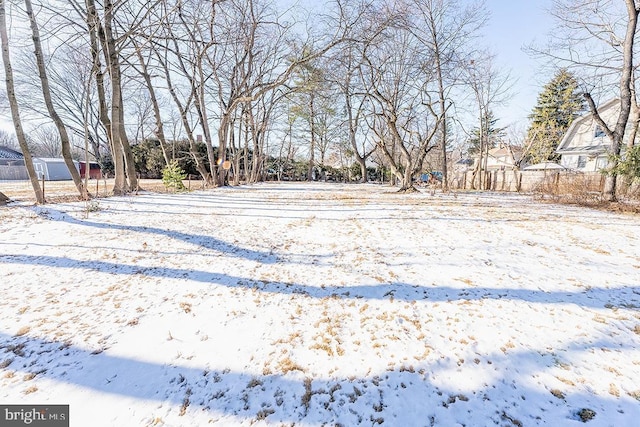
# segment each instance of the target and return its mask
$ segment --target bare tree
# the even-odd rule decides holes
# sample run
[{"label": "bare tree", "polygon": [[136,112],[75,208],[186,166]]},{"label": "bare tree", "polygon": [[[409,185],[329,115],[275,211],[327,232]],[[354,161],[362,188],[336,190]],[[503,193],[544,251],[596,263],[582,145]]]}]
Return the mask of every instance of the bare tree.
[{"label": "bare tree", "polygon": [[66,127],[53,104],[49,82],[45,66],[44,59],[40,37],[39,27],[31,4],[31,0],[24,0],[26,12],[29,19],[34,47],[38,71],[41,83],[44,100],[49,114],[56,127],[60,137],[61,150],[64,161],[76,187],[81,196],[86,200],[89,196],[87,190],[84,186],[78,170],[77,170],[72,158],[70,139]]},{"label": "bare tree", "polygon": [[[421,171],[424,159],[428,152],[433,149],[443,116],[437,113],[434,99],[424,92],[426,78],[432,79],[432,75],[425,75],[421,70],[421,65],[430,60],[420,48],[420,44],[409,29],[409,24],[404,18],[409,13],[404,5],[394,5],[395,9],[389,7],[380,11],[376,16],[382,16],[389,25],[367,44],[363,51],[363,65],[361,73],[365,86],[373,119],[369,119],[370,124],[377,136],[377,146],[384,153],[393,173],[401,181],[400,192],[416,191],[412,178]],[[393,156],[396,149],[400,158]]]},{"label": "bare tree", "polygon": [[41,187],[32,162],[32,157],[29,151],[24,131],[22,126],[18,104],[15,90],[15,86],[10,57],[9,44],[6,21],[5,0],[0,0],[0,39],[2,47],[2,56],[4,65],[6,88],[12,116],[12,119],[17,138],[24,157],[25,164],[32,187],[34,191],[37,203],[41,204],[45,203],[44,193]]},{"label": "bare tree", "polygon": [[32,130],[27,138],[27,140],[31,154],[37,157],[42,157],[57,158],[62,156],[62,145],[60,140],[60,136],[56,128],[49,125],[42,125]]},{"label": "bare tree", "polygon": [[19,148],[15,134],[8,132],[4,130],[0,129],[0,145],[5,146],[11,148]]},{"label": "bare tree", "polygon": [[[88,135],[92,156],[98,161],[109,149],[105,139],[105,132],[99,121],[97,112],[92,103],[85,103],[79,87],[87,87],[92,71],[91,60],[85,50],[86,45],[78,40],[70,40],[55,48],[55,55],[45,52],[46,71],[50,88],[51,101],[69,133],[70,141],[73,147],[73,134],[84,137],[85,120],[89,131]],[[20,70],[20,90],[26,94],[21,100],[21,105],[26,112],[51,120],[46,106],[42,99],[42,90],[38,73],[32,73],[37,67],[35,56],[27,52],[23,52],[24,54],[18,57]],[[41,27],[43,33],[47,32],[47,28]],[[90,94],[95,97],[95,88]]]},{"label": "bare tree", "polygon": [[464,69],[465,74],[463,78],[466,85],[472,89],[475,99],[478,113],[479,133],[478,137],[480,142],[478,153],[479,157],[474,169],[472,179],[472,188],[476,189],[476,178],[479,177],[479,187],[484,190],[486,186],[486,173],[489,151],[492,146],[490,139],[492,131],[490,126],[493,119],[492,112],[493,108],[509,99],[510,95],[510,76],[495,67],[494,56],[488,52],[479,52],[476,60],[472,58]]},{"label": "bare tree", "polygon": [[[166,166],[169,165],[170,161],[166,146],[167,144],[161,112],[160,104],[153,81],[152,70],[150,64],[153,54],[153,50],[148,47],[151,42],[149,35],[142,41],[138,40],[138,37],[130,37],[135,50],[135,55],[137,59],[137,63],[132,63],[132,68],[136,70],[142,78],[145,89],[148,91],[148,101],[152,110],[155,123],[154,135],[158,139]],[[145,111],[144,108],[140,108],[141,111]]]},{"label": "bare tree", "polygon": [[467,59],[474,48],[472,42],[479,36],[479,29],[483,27],[487,19],[487,9],[482,1],[476,1],[464,7],[460,6],[460,2],[451,0],[408,0],[411,10],[415,11],[413,15],[411,30],[425,50],[430,61],[423,63],[423,70],[426,75],[425,84],[425,92],[434,91],[432,96],[436,101],[433,106],[441,119],[439,123],[440,128],[438,136],[442,162],[440,166],[443,174],[443,191],[448,190],[447,155],[449,109],[453,105],[452,92],[462,82],[461,74],[466,68]]},{"label": "bare tree", "polygon": [[[192,125],[190,119],[189,109],[193,98],[190,94],[184,101],[179,94],[177,89],[173,83],[172,73],[169,67],[168,52],[156,48],[155,54],[163,72],[163,77],[166,82],[167,88],[171,96],[178,111],[179,116],[189,144],[189,153],[194,161],[196,169],[206,183],[211,181],[211,174],[207,169],[198,151]],[[172,161],[175,157],[172,153]]]}]

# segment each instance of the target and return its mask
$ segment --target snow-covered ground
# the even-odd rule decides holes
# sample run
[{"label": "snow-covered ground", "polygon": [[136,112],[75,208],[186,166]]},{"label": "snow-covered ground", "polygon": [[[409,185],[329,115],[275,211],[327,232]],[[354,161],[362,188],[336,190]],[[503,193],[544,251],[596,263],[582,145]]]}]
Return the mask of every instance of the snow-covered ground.
[{"label": "snow-covered ground", "polygon": [[174,195],[154,194],[102,199],[88,209],[83,202],[41,206],[14,205],[0,210],[0,404],[70,404],[71,426],[329,425],[448,426],[522,426],[543,425],[636,426],[640,417],[640,219],[636,216],[534,202],[529,197],[510,194],[475,193],[399,195],[383,185],[287,184],[259,185]]}]

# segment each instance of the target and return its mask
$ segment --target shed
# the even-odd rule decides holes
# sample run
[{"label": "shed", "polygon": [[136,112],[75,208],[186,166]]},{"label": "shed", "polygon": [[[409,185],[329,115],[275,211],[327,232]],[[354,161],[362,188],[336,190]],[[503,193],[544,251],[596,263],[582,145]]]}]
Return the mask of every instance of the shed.
[{"label": "shed", "polygon": [[[33,163],[36,173],[41,180],[43,178],[49,181],[72,180],[72,177],[63,158],[34,158]],[[79,163],[74,160],[75,167],[79,172]]]},{"label": "shed", "polygon": [[[101,167],[97,162],[89,162],[89,179],[98,179],[102,178]],[[81,177],[84,178],[86,173],[86,162],[80,160],[79,164],[79,168]]]}]

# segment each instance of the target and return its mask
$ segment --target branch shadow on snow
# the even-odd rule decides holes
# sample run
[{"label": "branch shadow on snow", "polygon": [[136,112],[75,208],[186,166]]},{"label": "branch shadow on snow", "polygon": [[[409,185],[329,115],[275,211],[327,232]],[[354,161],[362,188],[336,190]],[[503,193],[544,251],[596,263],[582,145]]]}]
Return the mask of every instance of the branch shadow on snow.
[{"label": "branch shadow on snow", "polygon": [[[313,379],[312,367],[300,366],[294,371],[268,375],[234,371],[227,368],[189,367],[170,362],[152,362],[104,352],[96,352],[65,342],[58,342],[30,336],[13,336],[0,331],[0,358],[3,362],[1,371],[23,374],[25,383],[13,382],[13,387],[28,387],[36,383],[44,394],[52,382],[123,397],[158,402],[157,411],[187,422],[193,417],[215,421],[224,419],[253,421],[262,419],[279,423],[329,423],[337,425],[450,425],[471,423],[475,425],[503,425],[509,420],[515,425],[541,424],[548,420],[578,421],[580,408],[595,410],[596,419],[615,425],[628,425],[629,421],[640,417],[640,407],[632,397],[606,398],[586,391],[565,392],[561,399],[541,384],[531,380],[532,376],[553,368],[556,361],[555,356],[534,351],[490,354],[475,366],[471,361],[461,368],[459,361],[428,356],[414,365],[397,365],[372,375]],[[619,344],[606,341],[593,343],[574,343],[564,350],[571,355],[598,349],[620,350]],[[145,419],[125,419],[134,416],[133,411],[119,419],[138,425],[155,417],[155,413],[144,413]],[[462,368],[469,381],[456,384],[448,378],[452,373],[459,376]],[[87,420],[74,418],[73,423],[87,425]]]},{"label": "branch shadow on snow", "polygon": [[[491,205],[491,209],[497,209],[500,213],[488,218],[480,214],[476,217],[465,215],[442,216],[438,210],[425,215],[407,215],[413,210],[410,204],[402,216],[397,216],[398,204],[395,200],[376,199],[371,201],[376,206],[362,205],[352,205],[340,203],[325,205],[331,199],[297,198],[283,199],[227,197],[208,193],[195,195],[188,193],[184,194],[162,195],[154,194],[153,199],[136,198],[136,206],[145,208],[135,213],[145,215],[152,215],[156,214],[178,216],[187,214],[196,217],[219,216],[223,217],[228,215],[266,221],[273,219],[308,219],[310,210],[316,215],[315,220],[334,222],[344,221],[344,219],[331,217],[336,213],[346,213],[358,218],[367,220],[399,222],[408,220],[458,222],[520,223],[528,221],[522,215],[522,211],[509,206],[497,206]],[[35,208],[40,215],[52,220],[56,220],[85,225],[117,228],[115,224],[106,224],[76,219],[62,210],[57,210],[48,206]],[[553,222],[559,220],[583,219],[583,215],[579,210],[575,211],[564,209],[560,212],[555,212],[549,207],[544,217],[536,216],[536,221],[546,221]],[[132,203],[124,199],[112,198],[109,202],[108,212],[133,213],[124,205]],[[483,205],[472,199],[468,200],[454,199],[458,209],[467,208],[473,213],[473,209]],[[157,210],[156,206],[166,208],[168,204],[177,200],[181,202],[186,211]],[[612,225],[603,218],[593,218],[592,222],[601,226]],[[125,230],[129,228],[139,229],[145,227],[121,226]],[[173,232],[168,230],[160,230],[165,234]],[[283,215],[283,210],[287,211],[289,215]],[[344,202],[341,198],[337,202]]]},{"label": "branch shadow on snow", "polygon": [[640,286],[602,287],[587,287],[575,292],[565,291],[548,291],[528,289],[481,287],[459,288],[443,285],[418,285],[398,282],[383,284],[366,284],[347,286],[326,285],[320,286],[259,280],[212,271],[197,270],[172,267],[146,266],[99,260],[79,260],[67,257],[24,255],[0,255],[0,263],[63,268],[81,269],[96,272],[121,275],[138,275],[157,278],[176,278],[232,288],[244,288],[270,294],[299,295],[317,299],[329,298],[376,300],[393,299],[403,301],[429,301],[438,302],[488,300],[508,300],[519,301],[535,304],[570,304],[587,308],[604,308],[606,305],[637,308],[640,304]]},{"label": "branch shadow on snow", "polygon": [[106,223],[77,219],[63,211],[47,209],[42,209],[38,214],[50,220],[62,221],[70,224],[109,230],[117,230],[130,233],[154,234],[178,240],[222,253],[229,256],[242,258],[259,261],[266,264],[273,263],[277,261],[276,257],[270,253],[241,247],[211,236],[203,234],[201,235],[155,227]]}]

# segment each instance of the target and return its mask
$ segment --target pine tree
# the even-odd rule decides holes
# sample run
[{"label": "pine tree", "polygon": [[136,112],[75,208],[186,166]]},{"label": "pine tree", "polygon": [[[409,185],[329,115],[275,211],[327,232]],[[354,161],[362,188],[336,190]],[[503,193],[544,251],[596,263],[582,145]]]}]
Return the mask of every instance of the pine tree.
[{"label": "pine tree", "polygon": [[171,189],[175,192],[179,192],[186,191],[183,181],[187,176],[184,170],[179,165],[177,160],[174,160],[167,165],[166,165],[163,171],[163,176],[162,180],[167,190]]},{"label": "pine tree", "polygon": [[[505,137],[505,127],[499,128],[495,126],[499,119],[495,118],[493,112],[489,111],[487,117],[483,119],[483,129],[485,141],[488,145],[488,149],[491,149],[497,147],[497,142]],[[480,128],[477,127],[472,130],[470,138],[468,142],[468,153],[471,155],[475,155],[479,153],[481,148],[481,140],[480,138],[481,132]],[[482,147],[486,152],[487,147]]]},{"label": "pine tree", "polygon": [[536,163],[559,160],[555,151],[571,123],[586,109],[586,104],[578,88],[578,82],[574,75],[565,69],[561,69],[548,84],[544,86],[543,90],[538,97],[537,104],[530,115],[531,123],[528,133],[529,148],[526,154],[527,160],[531,163]]}]

